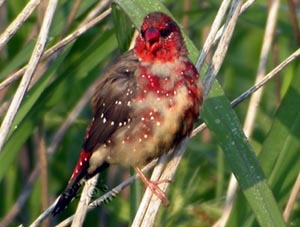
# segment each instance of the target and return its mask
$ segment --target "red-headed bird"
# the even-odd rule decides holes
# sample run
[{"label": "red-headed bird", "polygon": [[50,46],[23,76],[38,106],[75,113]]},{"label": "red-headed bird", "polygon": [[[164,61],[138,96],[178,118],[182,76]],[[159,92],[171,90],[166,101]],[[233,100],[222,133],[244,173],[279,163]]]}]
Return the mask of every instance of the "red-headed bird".
[{"label": "red-headed bird", "polygon": [[143,180],[162,200],[167,199],[155,183],[148,180],[143,176],[139,168],[156,158],[162,155],[178,144],[184,138],[189,135],[198,116],[203,99],[202,85],[197,70],[188,58],[188,52],[178,25],[168,16],[159,12],[149,13],[144,19],[139,35],[136,40],[134,48],[121,56],[102,76],[95,92],[93,100],[93,118],[87,129],[80,156],[67,187],[60,197],[52,213],[54,215],[60,213],[70,202],[84,181],[85,181],[106,168],[111,164],[134,167],[141,176]]}]

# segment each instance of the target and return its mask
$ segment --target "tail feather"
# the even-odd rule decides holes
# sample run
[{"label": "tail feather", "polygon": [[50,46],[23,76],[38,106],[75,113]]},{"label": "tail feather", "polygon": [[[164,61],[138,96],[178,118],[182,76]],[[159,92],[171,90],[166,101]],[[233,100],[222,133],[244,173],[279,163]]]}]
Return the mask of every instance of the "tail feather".
[{"label": "tail feather", "polygon": [[92,174],[88,174],[86,170],[88,168],[82,168],[80,172],[79,171],[75,177],[74,178],[74,174],[73,174],[67,187],[61,195],[54,208],[52,211],[52,216],[55,216],[64,210],[68,205],[75,197],[78,191],[85,181],[92,177],[97,173],[102,171],[108,167],[110,165],[106,162],[103,162],[102,165],[97,168]]},{"label": "tail feather", "polygon": [[54,208],[52,212],[52,216],[55,216],[64,210],[68,205],[75,197],[78,191],[82,185],[84,181],[82,179],[81,181],[73,182],[69,184],[65,190],[61,195]]}]

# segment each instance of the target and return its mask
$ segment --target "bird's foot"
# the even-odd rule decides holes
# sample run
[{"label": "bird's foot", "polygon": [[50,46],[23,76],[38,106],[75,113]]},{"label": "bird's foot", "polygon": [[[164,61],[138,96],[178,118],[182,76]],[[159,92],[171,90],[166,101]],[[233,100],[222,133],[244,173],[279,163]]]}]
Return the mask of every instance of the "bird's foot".
[{"label": "bird's foot", "polygon": [[141,179],[145,184],[152,192],[154,194],[160,199],[165,206],[167,206],[171,203],[170,202],[165,193],[165,192],[162,191],[158,185],[162,183],[171,183],[171,180],[166,180],[168,179],[157,181],[152,181],[147,179],[147,178],[139,168],[135,167],[136,172],[138,173]]}]

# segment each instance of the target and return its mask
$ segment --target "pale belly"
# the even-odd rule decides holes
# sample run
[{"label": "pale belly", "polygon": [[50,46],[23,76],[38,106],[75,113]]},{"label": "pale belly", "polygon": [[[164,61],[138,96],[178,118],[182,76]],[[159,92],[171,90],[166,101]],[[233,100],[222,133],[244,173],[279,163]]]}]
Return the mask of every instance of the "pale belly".
[{"label": "pale belly", "polygon": [[[158,97],[152,94],[148,95],[146,99],[142,100],[136,104],[136,115],[130,123],[118,129],[118,133],[114,134],[110,142],[105,149],[107,153],[105,161],[111,164],[120,164],[126,166],[141,166],[169,151],[175,144],[175,140],[179,137],[187,134],[187,128],[182,126],[184,125],[183,119],[186,112],[191,108],[193,104],[188,97],[189,95],[186,87],[179,87],[176,91],[176,95],[168,97]],[[148,103],[153,104],[149,107]]]}]

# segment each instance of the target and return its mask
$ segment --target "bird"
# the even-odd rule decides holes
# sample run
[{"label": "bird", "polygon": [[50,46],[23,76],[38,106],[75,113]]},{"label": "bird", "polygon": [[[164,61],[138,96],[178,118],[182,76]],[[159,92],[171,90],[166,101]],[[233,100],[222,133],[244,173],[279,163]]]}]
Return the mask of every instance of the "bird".
[{"label": "bird", "polygon": [[177,145],[190,134],[197,119],[203,102],[203,88],[201,80],[196,68],[188,57],[188,52],[180,29],[176,22],[167,14],[160,12],[152,12],[145,16],[133,48],[119,57],[100,78],[92,100],[93,116],[87,128],[79,158],[65,190],[58,199],[52,212],[53,217],[63,211],[75,196],[79,189],[87,180],[111,165],[119,165],[127,167],[133,167],[147,186],[161,199],[168,202],[167,198],[158,186],[158,182],[152,182],[145,177],[140,169],[149,162],[161,156]]}]

